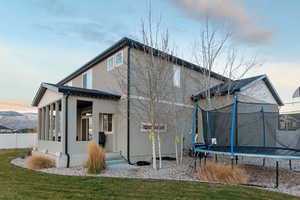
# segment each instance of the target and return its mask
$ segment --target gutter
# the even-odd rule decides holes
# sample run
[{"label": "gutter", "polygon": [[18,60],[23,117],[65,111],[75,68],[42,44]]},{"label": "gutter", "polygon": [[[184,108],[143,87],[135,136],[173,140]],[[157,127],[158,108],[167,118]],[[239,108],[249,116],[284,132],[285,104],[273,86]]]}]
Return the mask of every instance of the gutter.
[{"label": "gutter", "polygon": [[65,106],[65,153],[67,157],[67,166],[65,167],[69,168],[70,166],[70,156],[68,152],[68,102],[69,94],[66,95]]},{"label": "gutter", "polygon": [[128,164],[132,164],[130,160],[130,49],[131,49],[129,45],[128,49],[127,66],[128,67],[127,70],[127,158]]}]

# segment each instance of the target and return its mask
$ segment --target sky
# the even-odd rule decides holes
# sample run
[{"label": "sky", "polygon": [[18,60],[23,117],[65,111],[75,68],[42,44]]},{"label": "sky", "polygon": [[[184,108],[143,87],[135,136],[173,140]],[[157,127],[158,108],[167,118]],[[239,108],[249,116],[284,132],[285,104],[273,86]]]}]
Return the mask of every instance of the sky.
[{"label": "sky", "polygon": [[[135,39],[139,38],[141,19],[146,17],[149,6],[149,0],[113,0],[107,1],[91,0],[87,1],[75,0],[0,0],[0,85],[0,101],[11,101],[26,104],[30,104],[41,82],[56,83],[83,65],[120,39],[125,36]],[[300,47],[299,37],[300,33],[299,21],[300,17],[300,1],[296,0],[282,1],[264,0],[152,0],[151,5],[154,17],[161,16],[163,25],[169,29],[171,42],[178,48],[179,56],[193,62],[192,47],[203,26],[203,16],[208,13],[218,22],[226,20],[232,22],[232,28],[237,35],[236,42],[244,46],[250,47],[251,51],[257,53],[264,64],[260,67],[252,70],[247,76],[259,74],[267,74],[284,102],[292,101],[292,93],[300,84],[300,61],[299,57]]]}]

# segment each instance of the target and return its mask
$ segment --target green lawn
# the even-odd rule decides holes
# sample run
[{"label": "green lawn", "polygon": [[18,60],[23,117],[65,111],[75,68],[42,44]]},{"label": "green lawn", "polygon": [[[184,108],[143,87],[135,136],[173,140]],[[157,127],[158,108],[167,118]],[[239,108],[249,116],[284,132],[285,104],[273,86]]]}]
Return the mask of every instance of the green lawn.
[{"label": "green lawn", "polygon": [[110,178],[69,177],[65,176],[53,175],[36,172],[11,165],[9,161],[22,153],[22,150],[0,150],[0,199],[77,199],[164,199],[199,199],[203,200],[208,199],[226,199],[230,200],[241,199],[246,199],[253,200],[258,199],[283,200],[298,199],[298,198],[277,193],[246,187],[229,186],[188,182],[168,181],[138,180]]}]

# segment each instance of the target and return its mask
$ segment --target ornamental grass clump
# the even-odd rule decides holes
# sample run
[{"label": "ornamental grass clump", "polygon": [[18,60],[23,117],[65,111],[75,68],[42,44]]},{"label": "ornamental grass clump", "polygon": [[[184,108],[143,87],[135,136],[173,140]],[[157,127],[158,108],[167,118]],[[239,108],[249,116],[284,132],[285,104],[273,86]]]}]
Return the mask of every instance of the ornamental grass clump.
[{"label": "ornamental grass clump", "polygon": [[35,170],[50,168],[54,168],[55,166],[55,161],[46,156],[40,155],[32,155],[26,159],[25,166],[28,168]]},{"label": "ornamental grass clump", "polygon": [[232,166],[228,164],[217,163],[213,162],[207,162],[206,164],[201,166],[197,171],[196,176],[198,179],[207,181],[212,182],[217,182],[221,183],[237,185],[240,184],[247,184],[249,181],[249,175],[248,175],[246,170],[238,166]]},{"label": "ornamental grass clump", "polygon": [[98,145],[95,141],[91,141],[88,145],[88,160],[86,165],[87,169],[87,172],[91,174],[97,174],[104,170],[106,166],[105,159],[105,154],[106,152],[104,148]]}]

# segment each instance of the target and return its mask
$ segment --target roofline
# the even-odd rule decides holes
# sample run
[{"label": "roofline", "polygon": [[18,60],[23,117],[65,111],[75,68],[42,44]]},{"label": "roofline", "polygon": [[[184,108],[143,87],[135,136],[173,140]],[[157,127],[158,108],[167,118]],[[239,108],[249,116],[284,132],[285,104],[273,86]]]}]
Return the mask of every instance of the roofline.
[{"label": "roofline", "polygon": [[[270,80],[266,74],[264,74],[262,75],[253,81],[243,87],[238,90],[235,89],[229,93],[231,93],[231,95],[236,92],[239,92],[246,89],[250,87],[258,81],[263,80],[270,91],[275,100],[279,106],[283,106],[284,104],[275,88],[274,87]],[[194,95],[190,98],[194,101],[197,101],[202,98],[201,95],[199,97],[195,97],[199,95]],[[220,94],[222,96],[226,94],[228,94],[224,92]]]},{"label": "roofline", "polygon": [[284,104],[275,88],[274,87],[270,80],[266,74],[263,74],[261,77],[255,80],[249,84],[245,86],[240,90],[244,90],[250,87],[252,87],[250,86],[258,81],[263,80],[269,89],[271,91],[272,95],[276,101],[279,106],[283,106]]},{"label": "roofline", "polygon": [[[119,100],[121,97],[121,95],[111,93],[103,91],[93,90],[92,91],[89,96],[88,92],[84,91],[76,91],[75,92],[76,87],[73,87],[68,86],[68,88],[60,88],[63,87],[67,87],[65,86],[58,85],[57,88],[55,85],[47,83],[41,83],[41,84],[33,100],[32,105],[33,106],[38,106],[39,103],[45,93],[47,89],[49,89],[55,92],[60,93],[71,95],[87,96],[97,98],[109,99],[114,100]],[[85,88],[76,88],[79,89],[83,89]],[[74,91],[71,91],[72,87],[73,89]],[[89,90],[90,89],[85,89],[87,90]],[[102,94],[99,93],[101,92]]]},{"label": "roofline", "polygon": [[[104,51],[96,57],[62,80],[57,83],[58,85],[62,85],[70,81],[84,72],[88,70],[100,62],[109,57],[121,49],[127,46],[130,47],[143,51],[147,49],[151,50],[156,56],[162,55],[166,55],[167,54],[161,51],[134,40],[126,37],[124,37],[113,45]],[[168,54],[167,55],[170,56],[170,61],[174,63],[174,64],[178,64],[198,72],[203,73],[207,70],[206,69],[187,61],[175,56]],[[213,72],[212,71],[211,76],[219,80],[224,81],[228,80],[228,78],[217,73]]]}]

